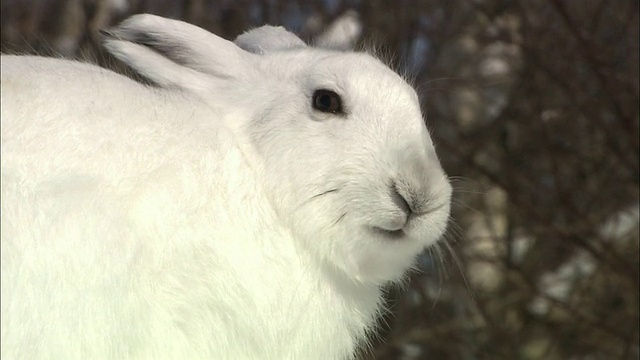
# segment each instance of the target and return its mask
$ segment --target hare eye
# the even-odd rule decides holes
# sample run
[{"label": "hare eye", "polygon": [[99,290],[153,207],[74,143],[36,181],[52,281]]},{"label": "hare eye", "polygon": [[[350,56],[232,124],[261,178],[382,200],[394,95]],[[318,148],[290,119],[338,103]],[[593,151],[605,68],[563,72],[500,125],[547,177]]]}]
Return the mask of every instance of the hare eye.
[{"label": "hare eye", "polygon": [[333,91],[321,89],[314,92],[312,100],[312,104],[315,109],[326,113],[330,113],[334,114],[342,112],[342,102],[340,96]]}]

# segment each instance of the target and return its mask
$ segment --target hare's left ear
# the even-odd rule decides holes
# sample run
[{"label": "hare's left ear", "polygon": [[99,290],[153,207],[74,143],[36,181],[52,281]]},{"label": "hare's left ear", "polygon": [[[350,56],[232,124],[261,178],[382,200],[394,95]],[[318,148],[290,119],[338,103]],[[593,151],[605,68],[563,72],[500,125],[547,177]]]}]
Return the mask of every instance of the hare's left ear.
[{"label": "hare's left ear", "polygon": [[180,21],[168,19],[148,14],[140,14],[131,17],[115,27],[102,31],[104,45],[110,53],[125,63],[141,75],[161,86],[197,90],[213,86],[217,81],[238,78],[250,72],[251,58],[256,56],[243,50],[233,43],[196,26]]},{"label": "hare's left ear", "polygon": [[234,42],[239,47],[249,52],[261,55],[273,51],[284,50],[294,48],[306,47],[307,45],[298,37],[294,34],[286,30],[282,27],[277,27],[266,25],[261,27],[250,30],[238,36]]}]

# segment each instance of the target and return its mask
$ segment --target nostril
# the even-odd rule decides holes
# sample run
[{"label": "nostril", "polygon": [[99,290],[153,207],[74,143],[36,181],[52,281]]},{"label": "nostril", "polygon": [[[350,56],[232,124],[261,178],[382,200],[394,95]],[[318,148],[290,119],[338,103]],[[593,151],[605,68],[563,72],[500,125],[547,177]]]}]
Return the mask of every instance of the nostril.
[{"label": "nostril", "polygon": [[398,206],[407,216],[411,215],[412,211],[412,205],[409,198],[408,200],[398,189],[397,183],[394,182],[391,188],[391,197],[394,204]]}]

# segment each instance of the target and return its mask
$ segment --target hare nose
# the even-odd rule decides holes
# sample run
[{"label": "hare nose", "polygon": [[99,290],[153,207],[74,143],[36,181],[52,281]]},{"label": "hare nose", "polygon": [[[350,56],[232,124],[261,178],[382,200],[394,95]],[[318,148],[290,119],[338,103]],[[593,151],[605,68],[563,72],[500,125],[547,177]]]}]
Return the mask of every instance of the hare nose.
[{"label": "hare nose", "polygon": [[391,194],[391,198],[394,204],[400,209],[404,212],[407,217],[411,215],[414,210],[415,205],[413,205],[413,201],[405,192],[405,195],[399,191],[398,187],[397,182],[394,182],[390,189]]},{"label": "hare nose", "polygon": [[392,197],[393,201],[406,215],[408,219],[411,217],[417,217],[432,211],[435,204],[433,204],[435,194],[429,190],[430,186],[428,185],[416,186],[400,180],[394,182],[393,186]]},{"label": "hare nose", "polygon": [[419,217],[434,210],[441,203],[445,200],[448,183],[433,148],[428,146],[424,147],[416,146],[401,148],[395,153],[397,157],[395,163],[397,167],[390,177],[389,192],[394,205],[406,215],[408,220],[414,217]]},{"label": "hare nose", "polygon": [[439,194],[445,192],[439,191],[440,185],[438,167],[434,167],[422,173],[418,171],[412,171],[397,178],[392,183],[392,199],[397,206],[409,216],[420,216],[433,210],[434,202],[439,203]]}]

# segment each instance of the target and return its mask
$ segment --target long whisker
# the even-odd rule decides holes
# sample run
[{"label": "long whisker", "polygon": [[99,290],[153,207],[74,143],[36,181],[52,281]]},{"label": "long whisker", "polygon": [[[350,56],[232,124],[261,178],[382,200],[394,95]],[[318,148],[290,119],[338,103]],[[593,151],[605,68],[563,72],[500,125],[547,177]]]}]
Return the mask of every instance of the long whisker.
[{"label": "long whisker", "polygon": [[[441,248],[439,243],[436,243],[430,248],[432,256],[437,259],[438,264],[439,262],[439,266],[434,266],[435,269],[438,269],[438,290],[432,303],[431,310],[433,310],[437,304],[441,296],[442,292],[443,286],[445,279],[448,279],[448,275],[446,271],[445,263]],[[436,259],[433,260],[436,261]]]},{"label": "long whisker", "polygon": [[312,196],[306,200],[301,203],[297,208],[298,209],[304,206],[313,200],[318,198],[319,197],[335,192],[337,192],[341,189],[337,188],[333,188],[322,192]]},{"label": "long whisker", "polygon": [[446,242],[444,242],[444,243],[457,266],[467,289],[474,304],[477,304],[474,294],[465,274],[465,272],[463,269],[462,262],[461,260],[455,252],[453,248]]},{"label": "long whisker", "polygon": [[471,178],[463,176],[448,176],[449,181],[453,182],[462,181],[473,181]]},{"label": "long whisker", "polygon": [[451,199],[453,200],[451,200],[453,204],[469,210],[475,214],[481,214],[479,213],[481,212],[462,201],[458,199],[454,198]]},{"label": "long whisker", "polygon": [[346,212],[342,214],[333,224],[333,226],[337,225],[347,214]]},{"label": "long whisker", "polygon": [[455,193],[469,194],[480,195],[484,195],[485,193],[486,192],[474,190],[469,189],[455,188],[454,186],[453,191]]},{"label": "long whisker", "polygon": [[[439,262],[441,271],[439,272],[439,276],[445,280],[449,280],[449,274],[446,267],[445,258],[442,248],[440,243],[439,242],[433,245]],[[442,239],[442,242],[446,242],[446,239]]]},{"label": "long whisker", "polygon": [[325,195],[329,193],[335,192],[339,190],[340,189],[334,188],[315,195],[310,198],[309,200]]},{"label": "long whisker", "polygon": [[459,240],[463,238],[463,235],[464,231],[461,227],[460,225],[455,222],[451,221],[448,225],[448,230],[446,234],[445,232],[445,237],[453,243],[457,243],[458,241]]}]

